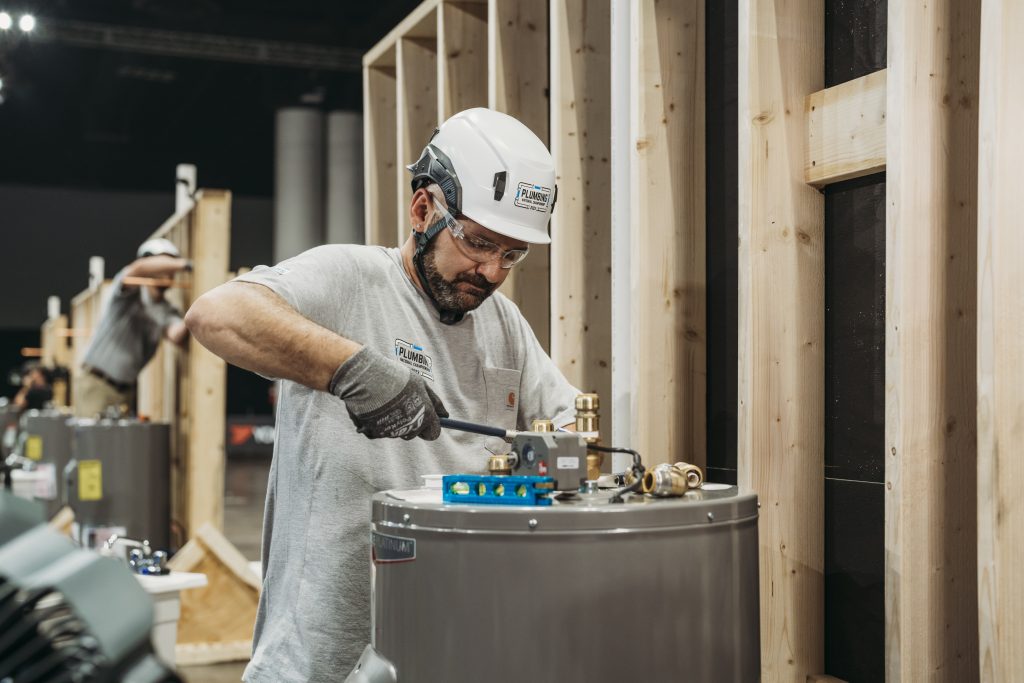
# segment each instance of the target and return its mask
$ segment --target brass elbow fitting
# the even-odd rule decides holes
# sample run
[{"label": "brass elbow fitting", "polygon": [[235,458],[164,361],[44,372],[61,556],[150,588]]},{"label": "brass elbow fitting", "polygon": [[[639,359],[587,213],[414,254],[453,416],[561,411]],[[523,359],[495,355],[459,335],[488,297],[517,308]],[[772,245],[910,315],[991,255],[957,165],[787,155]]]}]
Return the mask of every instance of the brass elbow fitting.
[{"label": "brass elbow fitting", "polygon": [[691,489],[700,487],[703,482],[703,473],[699,467],[683,462],[672,464],[662,464],[645,473],[641,483],[642,492],[658,497],[666,497],[681,496]]}]

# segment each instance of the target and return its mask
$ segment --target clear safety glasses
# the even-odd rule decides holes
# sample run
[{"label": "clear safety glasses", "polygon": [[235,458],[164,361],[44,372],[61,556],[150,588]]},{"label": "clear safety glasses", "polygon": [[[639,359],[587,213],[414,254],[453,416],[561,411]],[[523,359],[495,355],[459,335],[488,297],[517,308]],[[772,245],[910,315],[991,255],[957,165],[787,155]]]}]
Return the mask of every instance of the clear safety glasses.
[{"label": "clear safety glasses", "polygon": [[457,247],[464,256],[477,263],[488,263],[498,260],[502,269],[509,269],[523,261],[528,254],[530,248],[505,250],[500,246],[478,235],[466,230],[464,224],[456,218],[435,198],[434,205],[442,215]]}]

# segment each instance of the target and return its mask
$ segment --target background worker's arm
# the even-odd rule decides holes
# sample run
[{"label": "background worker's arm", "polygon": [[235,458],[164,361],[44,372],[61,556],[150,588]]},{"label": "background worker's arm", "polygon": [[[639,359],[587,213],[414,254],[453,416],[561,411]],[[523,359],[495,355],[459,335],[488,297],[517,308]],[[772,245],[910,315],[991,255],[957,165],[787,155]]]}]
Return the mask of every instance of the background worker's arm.
[{"label": "background worker's arm", "polygon": [[125,277],[136,277],[159,278],[170,277],[177,273],[190,268],[190,260],[163,255],[158,255],[138,259],[125,268]]},{"label": "background worker's arm", "polygon": [[316,390],[328,391],[341,398],[358,430],[369,438],[387,437],[436,439],[440,433],[439,416],[448,416],[443,404],[419,376],[397,362],[308,320],[266,286],[243,282],[228,282],[201,296],[186,314],[185,323],[198,341],[226,361],[268,377],[291,380]]}]

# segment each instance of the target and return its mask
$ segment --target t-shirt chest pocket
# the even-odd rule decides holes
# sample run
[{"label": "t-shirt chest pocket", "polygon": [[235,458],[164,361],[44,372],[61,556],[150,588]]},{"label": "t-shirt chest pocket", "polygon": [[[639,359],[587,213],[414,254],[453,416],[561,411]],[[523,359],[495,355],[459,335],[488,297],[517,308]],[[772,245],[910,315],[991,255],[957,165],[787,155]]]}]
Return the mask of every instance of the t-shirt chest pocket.
[{"label": "t-shirt chest pocket", "polygon": [[521,371],[516,369],[489,367],[484,367],[483,372],[486,391],[486,416],[487,424],[508,429],[515,429],[517,425]]}]

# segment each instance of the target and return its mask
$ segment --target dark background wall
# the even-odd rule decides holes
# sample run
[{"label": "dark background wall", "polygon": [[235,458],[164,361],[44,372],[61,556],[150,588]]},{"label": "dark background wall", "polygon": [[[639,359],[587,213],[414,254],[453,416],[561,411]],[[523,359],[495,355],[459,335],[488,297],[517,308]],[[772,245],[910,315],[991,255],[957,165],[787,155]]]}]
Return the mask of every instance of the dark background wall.
[{"label": "dark background wall", "polygon": [[736,2],[707,2],[706,7],[706,236],[708,357],[707,406],[707,475],[710,481],[735,484],[737,463],[737,322],[738,189],[737,104],[738,72],[737,51],[738,19]]},{"label": "dark background wall", "polygon": [[[828,186],[825,191],[826,335],[825,478],[826,672],[852,683],[884,680],[884,501],[885,173]],[[886,67],[887,0],[826,0],[825,83],[828,88]]]}]

